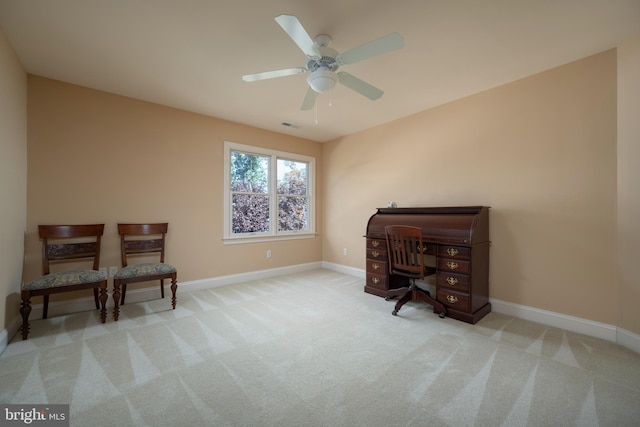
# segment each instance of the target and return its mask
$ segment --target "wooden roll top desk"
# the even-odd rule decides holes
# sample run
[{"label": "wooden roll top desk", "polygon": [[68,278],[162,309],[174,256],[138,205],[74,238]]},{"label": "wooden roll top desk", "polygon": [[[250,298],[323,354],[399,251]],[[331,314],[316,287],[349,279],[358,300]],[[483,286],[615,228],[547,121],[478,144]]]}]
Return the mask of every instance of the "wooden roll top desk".
[{"label": "wooden roll top desk", "polygon": [[387,247],[385,229],[386,225],[409,225],[422,228],[423,232],[424,254],[435,256],[435,265],[429,268],[429,273],[436,273],[436,299],[446,306],[448,317],[474,324],[492,310],[489,301],[489,207],[479,206],[460,207],[379,208],[368,222],[366,236],[366,279],[364,292],[383,297],[388,297],[388,290],[408,286],[407,278],[389,274]]}]

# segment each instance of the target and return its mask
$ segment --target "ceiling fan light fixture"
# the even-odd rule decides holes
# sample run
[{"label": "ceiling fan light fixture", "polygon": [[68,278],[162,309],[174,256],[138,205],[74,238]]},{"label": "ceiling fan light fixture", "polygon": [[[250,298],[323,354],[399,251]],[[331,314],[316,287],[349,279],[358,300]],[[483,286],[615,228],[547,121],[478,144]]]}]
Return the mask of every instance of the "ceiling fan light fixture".
[{"label": "ceiling fan light fixture", "polygon": [[328,69],[323,68],[319,68],[308,75],[307,80],[308,84],[314,91],[319,93],[328,91],[334,88],[336,84],[338,79],[336,74],[332,71]]}]

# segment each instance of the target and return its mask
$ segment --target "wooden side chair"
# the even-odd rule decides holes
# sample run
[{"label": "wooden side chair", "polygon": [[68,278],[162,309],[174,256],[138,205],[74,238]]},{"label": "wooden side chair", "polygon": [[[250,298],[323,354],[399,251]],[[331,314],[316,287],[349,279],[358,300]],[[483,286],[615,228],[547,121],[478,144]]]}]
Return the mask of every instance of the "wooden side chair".
[{"label": "wooden side chair", "polygon": [[[21,292],[21,306],[20,310],[23,321],[21,329],[23,341],[27,339],[30,327],[28,321],[31,310],[31,296],[44,296],[42,319],[46,319],[48,314],[49,294],[87,289],[93,289],[96,309],[101,309],[100,316],[103,324],[106,318],[107,284],[106,275],[99,271],[101,238],[104,230],[104,224],[93,224],[91,225],[39,225],[39,235],[43,243],[43,251],[42,262],[44,275],[28,283],[22,285]],[[56,264],[61,265],[73,260],[78,260],[82,263],[92,262],[92,268],[86,270],[80,269],[66,270],[56,266],[57,272],[53,272],[51,267]]]},{"label": "wooden side chair", "polygon": [[[124,305],[127,287],[127,283],[142,282],[160,280],[161,295],[164,299],[164,279],[171,279],[172,302],[172,309],[176,308],[177,271],[174,266],[164,263],[165,249],[165,237],[168,227],[168,223],[154,223],[152,224],[118,224],[118,231],[120,236],[122,269],[115,274],[113,280],[114,318],[117,322],[119,315],[119,304]],[[152,263],[148,262],[129,265],[132,257],[149,255],[160,254],[159,262]],[[119,292],[122,286],[122,293]]]},{"label": "wooden side chair", "polygon": [[396,315],[402,306],[409,301],[421,301],[433,306],[434,310],[443,319],[446,314],[446,307],[431,296],[429,292],[416,286],[415,280],[422,280],[430,273],[424,262],[424,254],[425,248],[422,238],[422,229],[419,227],[400,225],[385,226],[390,274],[408,277],[410,285],[393,291],[390,296],[403,295],[396,304],[392,314]]}]

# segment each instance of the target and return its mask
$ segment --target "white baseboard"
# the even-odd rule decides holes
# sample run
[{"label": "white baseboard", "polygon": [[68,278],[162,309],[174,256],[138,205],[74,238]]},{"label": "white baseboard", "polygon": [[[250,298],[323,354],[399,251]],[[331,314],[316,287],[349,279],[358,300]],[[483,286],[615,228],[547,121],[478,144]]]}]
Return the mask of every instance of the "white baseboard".
[{"label": "white baseboard", "polygon": [[20,316],[16,316],[7,326],[6,324],[6,329],[0,331],[0,355],[4,351],[12,337],[18,332],[21,325],[22,321]]},{"label": "white baseboard", "polygon": [[503,314],[575,332],[602,339],[613,342],[629,349],[640,354],[640,336],[617,326],[593,321],[564,314],[521,305],[494,299],[490,299],[492,306],[492,311]]},{"label": "white baseboard", "polygon": [[224,286],[232,284],[241,283],[253,280],[257,280],[289,274],[292,274],[321,268],[323,267],[321,262],[310,263],[257,271],[217,277],[187,282],[179,283],[179,287],[192,291],[217,287]]},{"label": "white baseboard", "polygon": [[[563,314],[494,299],[490,300],[494,312],[511,316],[587,335],[616,343],[640,354],[640,336],[616,326],[593,321]],[[363,279],[367,278],[364,270],[329,262],[317,262],[311,263],[224,276],[179,283],[179,288],[186,292],[229,285],[283,275],[297,273],[322,268]],[[90,297],[58,302],[50,302],[49,313],[53,316],[86,310],[90,310],[94,307],[93,297]],[[128,290],[127,295],[129,302],[139,302],[159,297],[158,286]],[[0,354],[6,347],[10,339],[17,333],[21,323],[21,319],[18,315],[4,330],[0,331]],[[32,306],[31,318],[42,318],[42,304]],[[110,294],[106,308],[113,308],[113,301]],[[170,284],[165,284],[165,293],[168,289]]]},{"label": "white baseboard", "polygon": [[[7,346],[9,341],[10,328],[9,328],[1,330],[0,333],[0,354],[2,353]],[[11,334],[12,337],[15,334]]]},{"label": "white baseboard", "polygon": [[492,306],[492,311],[551,326],[611,341],[616,343],[616,326],[593,321],[563,314],[494,299],[490,299]]},{"label": "white baseboard", "polygon": [[621,328],[618,328],[617,332],[616,343],[621,345],[635,352],[640,354],[640,335],[631,332]]},{"label": "white baseboard", "polygon": [[347,266],[328,262],[322,262],[322,268],[345,274],[356,277],[362,279],[366,279],[366,274],[365,270],[359,269],[352,267]]}]

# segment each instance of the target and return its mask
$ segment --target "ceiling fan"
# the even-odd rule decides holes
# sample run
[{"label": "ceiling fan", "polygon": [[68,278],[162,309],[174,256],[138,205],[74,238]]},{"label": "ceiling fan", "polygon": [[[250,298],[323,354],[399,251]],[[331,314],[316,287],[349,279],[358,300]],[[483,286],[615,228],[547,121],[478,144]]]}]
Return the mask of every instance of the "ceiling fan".
[{"label": "ceiling fan", "polygon": [[309,87],[301,107],[302,110],[310,110],[315,104],[317,93],[329,91],[339,82],[358,93],[372,100],[382,97],[383,91],[356,77],[344,71],[336,71],[342,66],[348,65],[402,48],[404,44],[403,37],[397,33],[392,33],[341,53],[329,47],[331,39],[328,35],[319,35],[313,40],[296,17],[292,15],[280,15],[275,18],[276,21],[303,52],[306,56],[306,66],[249,74],[242,77],[244,81],[249,82],[304,73],[308,71],[307,82]]}]

